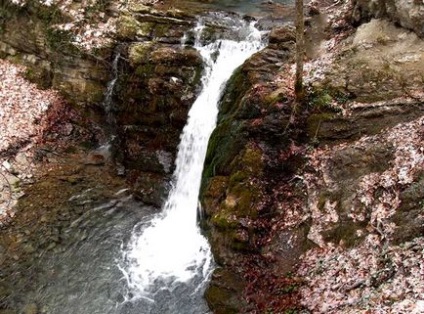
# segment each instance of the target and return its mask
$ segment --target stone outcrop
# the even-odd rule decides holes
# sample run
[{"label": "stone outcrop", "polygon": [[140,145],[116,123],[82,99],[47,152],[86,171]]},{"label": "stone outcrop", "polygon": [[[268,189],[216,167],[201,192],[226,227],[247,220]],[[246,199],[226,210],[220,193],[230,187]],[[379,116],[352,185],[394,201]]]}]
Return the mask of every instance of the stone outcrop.
[{"label": "stone outcrop", "polygon": [[420,0],[380,0],[376,1],[364,0],[354,0],[354,9],[352,13],[352,18],[357,24],[364,20],[369,20],[372,18],[388,18],[395,23],[403,27],[411,30],[421,37],[424,37],[424,27],[422,22],[424,19],[424,3]]},{"label": "stone outcrop", "polygon": [[[194,25],[194,16],[178,11],[161,11],[139,4],[131,3],[127,11],[119,13],[116,24],[116,33],[106,46],[88,51],[72,43],[73,34],[69,31],[57,28],[58,23],[65,23],[68,19],[58,8],[39,5],[37,1],[30,1],[22,7],[6,2],[7,15],[1,26],[0,33],[0,52],[2,57],[27,66],[27,77],[45,88],[51,87],[60,91],[70,103],[85,112],[106,129],[106,133],[119,137],[113,141],[116,158],[128,171],[127,178],[143,202],[160,207],[172,171],[180,133],[185,123],[188,111],[196,96],[203,67],[200,55],[193,48],[181,46],[181,39]],[[114,77],[112,62],[119,52],[116,73],[117,79],[112,95],[110,108],[103,107],[107,85]],[[93,141],[92,146],[107,139],[98,138]],[[192,36],[186,40],[193,43]]]},{"label": "stone outcrop", "polygon": [[54,9],[30,4],[25,7],[15,6],[9,3],[10,16],[2,22],[0,30],[0,56],[28,66],[27,76],[44,88],[53,87],[65,95],[70,102],[82,106],[98,104],[102,101],[105,86],[110,77],[109,66],[107,60],[110,56],[111,48],[98,51],[94,54],[89,54],[78,49],[70,43],[70,36],[68,32],[52,28],[52,24],[62,21],[63,17],[54,15]]},{"label": "stone outcrop", "polygon": [[[222,99],[217,128],[211,138],[206,160],[201,199],[207,218],[206,227],[219,268],[213,276],[206,297],[215,313],[249,313],[282,312],[299,308],[298,300],[309,309],[324,313],[329,307],[348,311],[351,305],[336,301],[334,305],[322,306],[321,281],[327,284],[326,277],[319,275],[319,262],[326,253],[334,258],[355,252],[377,259],[382,253],[378,245],[372,250],[365,248],[370,239],[377,239],[393,250],[421,236],[423,232],[421,200],[422,184],[420,168],[424,159],[419,149],[422,144],[423,91],[422,42],[413,32],[397,27],[385,20],[372,20],[356,29],[340,28],[346,21],[327,26],[327,31],[341,37],[335,40],[324,34],[322,43],[315,43],[307,65],[308,98],[303,108],[295,105],[290,87],[290,65],[292,58],[290,28],[274,29],[270,35],[270,46],[247,61],[233,77]],[[298,268],[294,265],[302,265],[299,275],[308,277],[308,287],[289,275]],[[349,292],[335,296],[329,279],[327,292],[342,300]],[[368,270],[371,282],[375,282],[373,271]],[[351,33],[339,34],[341,29],[348,29]],[[329,266],[327,278],[334,277]],[[354,283],[355,278],[339,279]]]},{"label": "stone outcrop", "polygon": [[[289,203],[293,206],[303,198],[302,192],[296,188],[296,184],[288,182],[302,163],[294,147],[300,147],[304,134],[302,125],[304,121],[301,117],[295,119],[294,102],[286,85],[280,83],[283,78],[279,70],[293,61],[294,34],[290,27],[273,30],[269,46],[249,59],[234,75],[228,85],[221,102],[217,128],[211,136],[205,166],[201,198],[207,219],[206,227],[216,261],[222,267],[214,273],[210,287],[205,296],[215,313],[238,313],[252,311],[263,312],[272,308],[270,296],[280,288],[280,281],[272,287],[266,288],[266,281],[281,280],[299,256],[307,246],[304,228],[281,231],[270,227],[287,213]],[[295,234],[300,235],[292,247],[280,244],[286,242]]]},{"label": "stone outcrop", "polygon": [[[274,28],[270,33],[269,46],[252,57],[239,68],[230,81],[222,98],[217,127],[211,138],[205,163],[201,200],[205,214],[204,228],[210,240],[218,267],[205,296],[214,313],[265,313],[299,309],[300,288],[303,294],[302,306],[325,313],[318,300],[304,294],[309,291],[319,296],[321,287],[313,279],[332,268],[323,269],[315,257],[324,254],[342,256],[352,248],[362,248],[374,258],[389,255],[401,246],[423,234],[422,201],[424,194],[422,175],[423,161],[423,41],[423,3],[419,1],[380,0],[376,1],[354,0],[347,16],[357,29],[346,23],[314,27],[314,20],[322,24],[325,19],[316,9],[309,29],[317,31],[319,40],[311,41],[305,77],[308,87],[308,97],[304,105],[296,104],[293,98],[291,65],[293,61],[294,33],[290,26]],[[163,13],[140,4],[132,4],[129,11],[117,17],[116,44],[87,53],[69,44],[69,32],[52,29],[50,25],[67,18],[60,16],[46,18],[49,14],[38,7],[12,8],[17,11],[3,20],[0,26],[0,56],[28,65],[28,76],[45,86],[61,90],[71,102],[101,123],[110,127],[118,139],[114,142],[118,160],[126,167],[128,179],[140,201],[158,207],[167,190],[180,133],[199,88],[202,65],[201,56],[192,48],[179,45],[184,33],[189,44],[195,40],[188,30],[195,24],[191,16],[178,11]],[[112,78],[111,63],[117,53],[121,54],[117,66],[118,75],[109,113],[101,106],[107,84]],[[348,287],[330,285],[326,293],[348,293],[367,286],[367,280],[357,283],[348,278]],[[206,42],[228,32],[228,26],[220,27],[210,22],[202,39]],[[66,190],[76,182],[93,179],[100,171],[89,171],[87,179],[78,171],[61,183]],[[368,277],[369,287],[384,286],[380,268]],[[95,166],[105,163],[95,153],[85,164]],[[364,246],[370,238],[379,239],[372,248]],[[25,225],[40,217],[27,214]],[[91,147],[101,141],[90,133]],[[338,304],[340,311],[350,308],[351,304]],[[64,215],[80,215],[68,211],[63,208]],[[46,192],[49,183],[36,192]],[[302,264],[302,272],[297,272],[296,264]],[[340,274],[328,273],[328,278],[334,278]],[[30,230],[42,237],[35,226]],[[62,174],[52,182],[63,181]],[[43,242],[38,245],[43,248],[50,245]],[[388,260],[379,260],[384,267]],[[339,34],[347,29],[353,33]],[[307,279],[309,287],[301,286]]]},{"label": "stone outcrop", "polygon": [[130,177],[135,178],[136,192],[144,202],[155,205],[160,207],[165,186],[170,179],[174,166],[174,161],[181,131],[186,122],[187,114],[196,97],[202,71],[202,60],[199,54],[195,49],[178,45],[161,44],[150,41],[130,44],[121,61],[121,71],[117,82],[114,115],[116,119],[117,130],[120,135],[124,165],[131,171]]}]

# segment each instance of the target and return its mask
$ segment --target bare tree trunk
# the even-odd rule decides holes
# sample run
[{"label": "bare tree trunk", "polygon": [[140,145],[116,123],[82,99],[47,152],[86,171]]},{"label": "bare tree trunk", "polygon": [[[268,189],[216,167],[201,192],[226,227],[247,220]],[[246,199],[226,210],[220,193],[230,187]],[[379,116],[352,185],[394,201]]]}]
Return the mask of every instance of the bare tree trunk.
[{"label": "bare tree trunk", "polygon": [[303,0],[296,0],[296,63],[295,86],[295,95],[297,103],[301,103],[304,98],[303,74],[304,60],[305,50],[304,27],[304,19],[303,6],[304,8]]}]

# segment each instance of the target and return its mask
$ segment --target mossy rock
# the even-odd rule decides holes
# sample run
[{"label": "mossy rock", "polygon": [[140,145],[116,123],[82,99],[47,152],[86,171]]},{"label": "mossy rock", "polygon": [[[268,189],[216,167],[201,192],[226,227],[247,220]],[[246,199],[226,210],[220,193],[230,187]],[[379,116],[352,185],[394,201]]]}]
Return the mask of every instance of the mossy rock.
[{"label": "mossy rock", "polygon": [[239,275],[232,271],[227,269],[218,269],[215,270],[210,283],[205,293],[205,298],[213,313],[218,314],[231,314],[242,313],[242,309],[247,305],[245,300],[241,296],[246,284],[243,278]]},{"label": "mossy rock", "polygon": [[129,47],[128,52],[129,61],[131,66],[136,66],[136,65],[148,63],[150,61],[149,59],[151,51],[154,49],[154,43],[150,42],[147,42],[143,43],[139,43],[133,44]]},{"label": "mossy rock", "polygon": [[244,129],[244,122],[234,121],[229,119],[221,122],[212,134],[208,144],[208,147],[205,162],[205,168],[203,174],[204,179],[217,175],[230,175],[233,169],[231,164],[234,159],[244,148],[248,140],[248,135],[247,130]]},{"label": "mossy rock", "polygon": [[85,106],[91,104],[99,104],[103,101],[105,88],[103,85],[95,81],[90,81],[82,79],[67,79],[55,74],[52,84],[53,87],[61,91],[71,103]]},{"label": "mossy rock", "polygon": [[35,82],[40,88],[45,89],[50,88],[52,84],[53,74],[50,67],[49,66],[35,65],[36,66],[28,67],[25,73],[25,77],[32,82]]},{"label": "mossy rock", "polygon": [[134,40],[138,37],[150,37],[151,33],[155,23],[148,22],[140,23],[134,16],[130,15],[121,15],[118,19],[116,24],[117,30],[117,35],[119,39],[126,40]]},{"label": "mossy rock", "polygon": [[156,24],[153,30],[153,35],[155,38],[168,37],[173,30],[179,26],[177,25],[173,25],[170,23],[159,23],[157,24]]},{"label": "mossy rock", "polygon": [[151,12],[152,8],[141,3],[137,1],[133,0],[132,0],[129,2],[128,9],[130,11],[136,13],[146,14]]},{"label": "mossy rock", "polygon": [[220,122],[225,119],[227,119],[237,110],[242,98],[250,87],[250,85],[247,79],[247,72],[243,70],[243,67],[239,67],[233,74],[227,84],[223,94],[224,95],[220,103],[220,109],[218,117],[218,121]]},{"label": "mossy rock", "polygon": [[[56,52],[63,56],[63,54],[76,57],[81,55],[80,49],[76,46],[72,44],[73,36],[72,32],[52,28],[48,28],[46,32],[46,42],[48,47],[51,52]],[[59,58],[61,56],[56,56]]]},{"label": "mossy rock", "polygon": [[217,176],[209,179],[207,187],[204,189],[203,200],[203,208],[205,208],[206,214],[209,216],[213,215],[215,208],[219,206],[220,202],[222,201],[225,196],[225,192],[227,188],[228,182],[228,178],[225,176]]},{"label": "mossy rock", "polygon": [[234,163],[239,165],[240,168],[256,177],[260,177],[262,173],[262,170],[264,166],[263,158],[263,154],[260,148],[255,146],[252,143],[248,143],[241,156],[240,160],[235,160]]},{"label": "mossy rock", "polygon": [[232,230],[238,227],[239,226],[239,222],[238,222],[236,217],[230,212],[232,211],[221,210],[220,212],[214,215],[210,218],[211,223],[216,227],[222,230]]},{"label": "mossy rock", "polygon": [[150,63],[146,63],[138,66],[137,67],[134,73],[139,77],[142,78],[146,78],[150,77],[154,74],[155,70],[155,65],[154,65]]}]

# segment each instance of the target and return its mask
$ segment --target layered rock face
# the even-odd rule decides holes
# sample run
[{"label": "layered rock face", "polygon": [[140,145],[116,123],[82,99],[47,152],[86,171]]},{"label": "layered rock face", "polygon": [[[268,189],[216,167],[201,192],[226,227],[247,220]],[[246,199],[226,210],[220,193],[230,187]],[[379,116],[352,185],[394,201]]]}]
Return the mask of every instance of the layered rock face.
[{"label": "layered rock face", "polygon": [[386,17],[403,27],[411,30],[421,37],[424,37],[424,27],[422,22],[424,18],[424,3],[420,0],[381,0],[377,1],[361,0],[354,0],[354,10],[352,16],[353,20],[358,23],[362,20],[368,20],[371,18],[382,18]]},{"label": "layered rock face", "polygon": [[156,196],[163,194],[162,180],[164,175],[168,180],[173,171],[175,155],[181,131],[186,121],[188,111],[195,98],[202,70],[202,59],[195,49],[150,42],[129,44],[128,53],[123,57],[129,62],[123,62],[124,73],[119,76],[117,87],[116,108],[114,115],[116,119],[118,131],[122,139],[123,159],[126,166],[130,169],[138,170],[129,174],[138,178],[137,171],[145,172],[150,174],[137,179],[138,193],[144,202],[160,206],[162,200]]},{"label": "layered rock face", "polygon": [[[421,36],[422,22],[412,27],[410,16],[397,20],[390,10],[379,16],[378,5],[373,7],[364,2],[355,2],[361,26],[356,29],[338,17],[345,16],[351,21],[352,3],[330,7],[325,13],[308,20],[309,34],[314,34],[318,26],[327,30],[321,42],[311,42],[305,76],[309,97],[303,106],[296,106],[292,95],[290,37],[286,27],[271,32],[271,45],[245,63],[230,83],[222,101],[218,126],[211,139],[205,166],[202,200],[207,216],[207,226],[214,254],[221,267],[215,273],[206,296],[215,313],[261,313],[305,309],[318,313],[348,313],[381,306],[388,310],[391,306],[398,311],[419,311],[422,282],[416,280],[417,264],[421,257],[423,228],[421,199],[423,155],[422,121],[424,100],[422,87],[423,67],[422,40],[411,29]],[[377,16],[388,17],[407,28],[400,28],[385,20],[366,20]],[[322,20],[327,18],[327,26],[314,24]],[[406,2],[412,7],[419,8],[422,4]],[[271,57],[270,51],[278,54],[278,61]],[[390,294],[392,303],[383,303]],[[380,8],[390,5],[380,2]],[[276,67],[267,68],[272,61]]]},{"label": "layered rock face", "polygon": [[[54,6],[44,6],[35,1],[30,1],[23,6],[7,3],[7,14],[1,26],[0,49],[2,56],[28,67],[27,76],[45,88],[51,87],[60,91],[79,111],[83,111],[106,130],[105,135],[97,134],[93,140],[92,145],[105,144],[112,135],[116,158],[128,171],[127,178],[142,201],[150,205],[160,206],[168,182],[172,173],[175,156],[181,130],[185,123],[188,111],[194,100],[200,86],[200,79],[203,67],[201,58],[195,49],[183,46],[180,41],[188,31],[194,27],[195,23],[194,17],[181,13],[170,14],[139,4],[132,4],[125,13],[117,11],[112,6],[109,13],[116,18],[116,31],[103,47],[88,50],[75,43],[75,34],[65,28],[70,18]],[[106,108],[105,103],[107,84],[116,79],[112,92]],[[114,74],[112,63],[119,53]]]},{"label": "layered rock face", "polygon": [[104,88],[109,78],[109,66],[107,60],[111,53],[111,49],[105,49],[92,54],[78,49],[70,43],[70,33],[51,27],[55,24],[67,19],[56,9],[39,5],[34,1],[23,7],[5,1],[5,9],[6,16],[2,23],[0,30],[0,50],[1,56],[25,65],[29,67],[28,77],[32,79],[45,88],[52,87],[66,95],[70,102],[84,106],[101,103],[103,96]]},{"label": "layered rock face", "polygon": [[[395,308],[400,312],[413,312],[407,307],[415,302],[423,286],[413,278],[422,275],[423,193],[423,76],[423,3],[419,1],[380,0],[376,1],[355,0],[331,7],[321,15],[315,10],[312,18],[307,21],[311,35],[305,71],[308,99],[302,106],[294,102],[292,72],[294,36],[290,26],[272,29],[268,47],[248,60],[233,76],[222,98],[217,128],[210,139],[200,198],[206,215],[203,223],[219,267],[214,273],[206,297],[214,313],[282,313],[306,308],[315,313],[350,313],[378,307]],[[111,126],[119,140],[115,142],[118,160],[128,169],[128,178],[143,203],[159,206],[166,190],[181,130],[186,121],[187,112],[197,93],[202,69],[201,58],[194,49],[180,45],[181,38],[194,24],[194,19],[183,13],[160,13],[134,3],[128,12],[117,17],[116,44],[88,52],[69,44],[69,33],[50,28],[51,24],[63,22],[64,17],[51,17],[46,25],[45,12],[38,7],[19,8],[1,24],[0,48],[2,56],[29,65],[28,75],[42,84],[61,90],[73,104],[88,111],[100,124]],[[118,52],[117,79],[109,112],[114,118],[110,121],[102,105],[107,83],[113,79],[111,64]],[[211,40],[221,29],[212,29],[203,40]],[[103,138],[96,134],[91,144],[98,144]],[[328,18],[327,26],[313,24]],[[326,5],[319,1],[319,10]]]}]

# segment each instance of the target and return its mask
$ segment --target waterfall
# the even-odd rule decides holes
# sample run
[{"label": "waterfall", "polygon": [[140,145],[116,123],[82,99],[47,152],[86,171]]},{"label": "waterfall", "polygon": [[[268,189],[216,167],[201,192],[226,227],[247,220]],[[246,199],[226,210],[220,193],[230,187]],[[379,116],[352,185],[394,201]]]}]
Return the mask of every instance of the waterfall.
[{"label": "waterfall", "polygon": [[[197,293],[202,296],[204,284],[213,267],[212,257],[209,245],[206,239],[201,233],[197,224],[196,217],[200,184],[204,161],[209,138],[216,125],[216,120],[218,112],[218,103],[226,83],[234,71],[238,67],[250,56],[262,48],[261,33],[252,25],[244,21],[238,30],[239,41],[221,39],[209,44],[203,45],[197,39],[195,46],[202,56],[205,63],[205,68],[202,80],[202,90],[189,112],[188,121],[182,132],[176,162],[176,169],[174,175],[174,184],[160,214],[154,216],[136,226],[128,245],[123,253],[125,262],[121,267],[127,281],[133,299],[145,299],[155,303],[157,294],[164,290],[173,291],[181,284],[191,285],[188,294]],[[173,310],[168,307],[163,313],[188,313],[179,309]],[[200,23],[195,30],[198,39],[203,27]]]},{"label": "waterfall", "polygon": [[118,50],[115,54],[115,55],[114,59],[112,63],[112,79],[108,82],[106,91],[104,95],[103,106],[106,114],[107,114],[109,120],[109,116],[111,116],[112,102],[112,98],[114,90],[118,77],[118,64],[120,57],[120,53]]},{"label": "waterfall", "polygon": [[[115,116],[113,110],[113,99],[112,99],[115,88],[116,83],[118,79],[118,65],[121,55],[119,45],[115,50],[114,58],[112,64],[112,76],[111,80],[107,83],[107,87],[104,96],[102,104],[106,117],[105,131],[107,138],[106,142],[103,142],[95,151],[95,153],[103,156],[107,159],[111,158],[111,157],[115,158],[114,153],[117,149],[113,150],[113,148],[119,146],[117,133],[117,129]],[[122,166],[120,163],[117,162],[118,174],[123,174]]]}]

